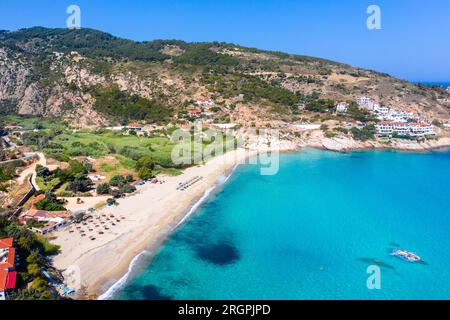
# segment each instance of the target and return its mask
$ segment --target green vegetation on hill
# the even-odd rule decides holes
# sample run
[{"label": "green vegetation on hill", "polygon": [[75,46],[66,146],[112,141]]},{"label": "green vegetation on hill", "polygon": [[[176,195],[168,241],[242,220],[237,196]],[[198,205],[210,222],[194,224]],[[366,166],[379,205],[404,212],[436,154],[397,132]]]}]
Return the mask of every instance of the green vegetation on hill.
[{"label": "green vegetation on hill", "polygon": [[94,107],[97,111],[125,124],[130,121],[143,120],[150,122],[160,123],[168,120],[172,112],[169,106],[164,106],[158,102],[140,97],[136,95],[132,95],[121,90],[116,86],[108,88],[97,88],[94,92],[94,96],[96,100]]},{"label": "green vegetation on hill", "polygon": [[369,111],[364,109],[359,108],[357,104],[355,102],[351,102],[348,108],[347,113],[348,116],[357,121],[364,122],[373,122],[377,121],[377,119],[375,115]]},{"label": "green vegetation on hill", "polygon": [[213,67],[218,66],[227,67],[236,66],[239,64],[239,60],[230,56],[218,53],[210,50],[212,44],[206,43],[195,43],[188,46],[185,53],[178,57],[174,58],[174,62],[181,64],[187,64],[205,66]]},{"label": "green vegetation on hill", "polygon": [[371,124],[370,124],[368,125],[367,125],[361,129],[356,128],[352,128],[351,131],[353,135],[353,136],[356,140],[365,141],[370,140],[375,138],[376,130],[375,125]]},{"label": "green vegetation on hill", "polygon": [[244,95],[244,100],[251,102],[259,101],[263,99],[279,105],[292,106],[299,102],[299,97],[294,93],[277,85],[275,85],[266,82],[255,76],[238,74],[227,75],[219,74],[204,74],[201,81],[211,90],[220,94],[225,98],[232,98],[242,94]]},{"label": "green vegetation on hill", "polygon": [[181,46],[186,44],[181,41],[165,41],[159,40],[148,42],[136,42],[129,40],[119,38],[106,33],[86,28],[78,30],[60,29],[51,29],[39,27],[23,29],[14,32],[10,32],[4,31],[0,33],[0,41],[11,48],[22,51],[27,50],[17,44],[32,39],[41,39],[43,42],[35,41],[35,50],[51,52],[54,51],[67,52],[76,51],[86,56],[96,58],[109,57],[119,59],[125,59],[147,61],[164,61],[170,57],[164,54],[160,51],[166,44],[175,44]]}]

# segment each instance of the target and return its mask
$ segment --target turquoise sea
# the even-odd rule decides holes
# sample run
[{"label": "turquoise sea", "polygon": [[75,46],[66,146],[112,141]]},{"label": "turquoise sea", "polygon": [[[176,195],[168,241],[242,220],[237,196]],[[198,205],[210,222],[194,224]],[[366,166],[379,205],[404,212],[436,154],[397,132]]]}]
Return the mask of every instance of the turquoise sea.
[{"label": "turquoise sea", "polygon": [[[258,165],[239,166],[229,180],[201,205],[194,215],[170,237],[151,260],[141,262],[125,286],[114,295],[113,299],[450,299],[450,152],[438,152],[418,154],[389,151],[359,152],[344,154],[308,149],[304,153],[282,154],[279,174],[261,177]],[[369,290],[366,285],[368,266],[375,264],[381,267],[381,290]],[[389,255],[394,248],[401,248],[417,253],[427,264],[413,264]]]}]

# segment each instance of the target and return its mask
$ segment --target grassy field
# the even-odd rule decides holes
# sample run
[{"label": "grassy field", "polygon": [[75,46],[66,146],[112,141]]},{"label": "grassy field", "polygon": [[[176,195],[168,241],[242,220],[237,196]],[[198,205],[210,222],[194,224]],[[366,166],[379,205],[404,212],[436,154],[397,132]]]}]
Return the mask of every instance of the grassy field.
[{"label": "grassy field", "polygon": [[66,133],[56,136],[52,141],[55,148],[47,151],[61,150],[57,147],[63,146],[62,150],[65,155],[72,157],[81,156],[90,156],[95,158],[99,158],[114,154],[120,155],[119,160],[122,165],[130,168],[134,167],[134,160],[144,155],[148,155],[158,164],[169,167],[172,165],[171,154],[174,145],[168,138],[151,138],[131,136],[125,136],[120,132],[113,132],[97,133],[89,131],[84,132]]},{"label": "grassy field", "polygon": [[9,115],[0,117],[0,125],[17,125],[22,127],[26,130],[41,129],[62,129],[68,127],[64,123],[52,119],[39,117],[30,116]]},{"label": "grassy field", "polygon": [[[109,178],[115,175],[132,175],[137,178],[137,161],[144,156],[148,156],[155,165],[154,174],[163,173],[174,175],[180,174],[183,168],[174,164],[172,160],[172,151],[176,144],[165,136],[171,131],[154,132],[152,136],[145,136],[129,135],[122,131],[98,130],[82,130],[78,131],[50,129],[27,133],[23,138],[24,143],[36,150],[41,150],[49,157],[65,163],[72,159],[87,157],[94,158],[93,165],[97,172]],[[193,146],[199,142],[192,141],[187,143],[191,149],[197,152],[203,149]],[[59,184],[53,184],[42,189],[54,188]],[[204,146],[214,142],[203,141]],[[65,190],[57,190],[63,192]]]}]

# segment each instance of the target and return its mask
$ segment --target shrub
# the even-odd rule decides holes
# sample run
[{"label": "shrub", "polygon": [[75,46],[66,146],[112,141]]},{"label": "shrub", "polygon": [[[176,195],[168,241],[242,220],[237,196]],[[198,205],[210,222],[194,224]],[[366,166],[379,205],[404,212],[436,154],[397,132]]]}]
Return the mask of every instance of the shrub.
[{"label": "shrub", "polygon": [[139,178],[143,180],[148,180],[153,178],[154,176],[153,171],[145,167],[142,167],[138,172]]},{"label": "shrub", "polygon": [[353,135],[353,136],[356,140],[365,141],[372,139],[375,137],[376,131],[375,125],[371,124],[372,125],[368,125],[361,129],[356,128],[352,128],[351,131]]},{"label": "shrub", "polygon": [[120,187],[120,191],[121,193],[125,193],[127,194],[132,193],[136,191],[136,188],[134,186],[127,184],[125,184]]},{"label": "shrub", "polygon": [[111,190],[110,189],[109,184],[105,183],[103,184],[98,185],[96,190],[97,194],[102,195],[110,194]]},{"label": "shrub", "polygon": [[119,187],[125,184],[127,184],[127,179],[120,175],[116,175],[110,179],[109,184],[112,186]]}]

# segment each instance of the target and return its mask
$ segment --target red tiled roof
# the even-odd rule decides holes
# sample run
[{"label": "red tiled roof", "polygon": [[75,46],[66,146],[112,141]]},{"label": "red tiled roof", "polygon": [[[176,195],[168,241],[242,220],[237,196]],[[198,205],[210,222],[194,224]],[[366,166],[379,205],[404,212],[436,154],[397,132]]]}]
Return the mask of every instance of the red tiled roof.
[{"label": "red tiled roof", "polygon": [[11,289],[15,289],[16,286],[17,274],[16,272],[9,272],[7,277],[6,288],[7,290]]},{"label": "red tiled roof", "polygon": [[431,126],[431,124],[427,123],[412,123],[413,126]]},{"label": "red tiled roof", "polygon": [[406,125],[409,123],[405,122],[380,122],[377,124],[382,125]]},{"label": "red tiled roof", "polygon": [[67,211],[49,211],[33,209],[30,209],[20,215],[20,218],[25,219],[49,218],[53,218],[57,217],[64,218],[68,218],[71,216],[71,212]]},{"label": "red tiled roof", "polygon": [[131,123],[129,124],[128,125],[128,126],[133,127],[143,127],[143,125],[139,123]]},{"label": "red tiled roof", "polygon": [[0,239],[0,249],[4,249],[9,248],[13,246],[13,238],[6,238],[4,239]]},{"label": "red tiled roof", "polygon": [[7,260],[5,263],[0,263],[0,270],[2,269],[6,269],[13,268],[15,265],[15,248],[9,248]]},{"label": "red tiled roof", "polygon": [[201,112],[201,110],[195,109],[188,112],[191,114],[200,114]]},{"label": "red tiled roof", "polygon": [[11,289],[15,289],[16,286],[17,274],[16,272],[9,272],[5,270],[0,270],[0,292]]},{"label": "red tiled roof", "polygon": [[0,270],[0,292],[1,292],[5,291],[6,287],[7,279],[8,275],[8,271],[4,270]]},{"label": "red tiled roof", "polygon": [[37,196],[32,200],[33,205],[34,204],[44,199],[45,199],[46,195],[45,194],[41,194]]}]

